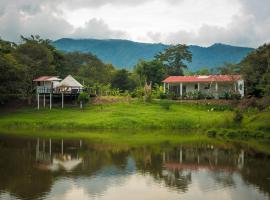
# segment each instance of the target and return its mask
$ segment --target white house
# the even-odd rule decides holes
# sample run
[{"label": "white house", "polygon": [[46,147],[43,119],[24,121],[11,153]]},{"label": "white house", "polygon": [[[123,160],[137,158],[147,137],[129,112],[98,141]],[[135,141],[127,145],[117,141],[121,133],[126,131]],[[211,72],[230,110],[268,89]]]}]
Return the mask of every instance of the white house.
[{"label": "white house", "polygon": [[185,97],[189,93],[193,92],[198,91],[203,94],[213,95],[216,99],[217,98],[225,93],[239,93],[243,99],[244,95],[244,80],[241,75],[197,75],[195,76],[170,76],[163,81],[164,85],[164,92],[172,92],[181,97]]}]

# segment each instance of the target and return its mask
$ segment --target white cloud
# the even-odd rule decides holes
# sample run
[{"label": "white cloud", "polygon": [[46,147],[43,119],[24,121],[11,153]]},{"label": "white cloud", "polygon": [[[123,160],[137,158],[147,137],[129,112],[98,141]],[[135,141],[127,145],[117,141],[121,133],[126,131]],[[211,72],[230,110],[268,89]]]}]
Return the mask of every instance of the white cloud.
[{"label": "white cloud", "polygon": [[82,38],[90,38],[105,39],[110,38],[115,39],[124,38],[126,37],[126,33],[123,31],[109,29],[111,28],[101,19],[98,19],[94,18],[88,21],[87,21],[83,27],[80,27],[74,30],[76,31],[72,34],[73,37]]},{"label": "white cloud", "polygon": [[244,46],[251,46],[255,47],[266,42],[270,42],[270,0],[264,0],[167,0],[56,0],[0,0],[0,37],[10,40],[17,41],[20,35],[38,34],[45,38],[56,39],[63,37],[90,38],[117,38],[130,39],[148,42],[183,43],[191,44],[208,45],[216,42],[220,42]]}]

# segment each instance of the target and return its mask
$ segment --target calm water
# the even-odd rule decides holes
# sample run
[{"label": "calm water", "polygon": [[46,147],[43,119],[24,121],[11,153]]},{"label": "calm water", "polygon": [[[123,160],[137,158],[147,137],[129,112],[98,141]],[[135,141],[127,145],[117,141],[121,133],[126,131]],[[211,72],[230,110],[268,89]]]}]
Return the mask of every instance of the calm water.
[{"label": "calm water", "polygon": [[125,200],[152,199],[156,200],[197,199],[208,199],[212,200],[233,199],[241,200],[270,199],[270,157],[250,149],[243,149],[243,147],[228,148],[209,145],[200,145],[170,146],[165,144],[161,146],[148,146],[133,148],[126,146],[97,144],[81,140],[54,140],[37,138],[27,139],[0,137],[0,200],[18,199],[73,200],[95,199],[100,200]]}]

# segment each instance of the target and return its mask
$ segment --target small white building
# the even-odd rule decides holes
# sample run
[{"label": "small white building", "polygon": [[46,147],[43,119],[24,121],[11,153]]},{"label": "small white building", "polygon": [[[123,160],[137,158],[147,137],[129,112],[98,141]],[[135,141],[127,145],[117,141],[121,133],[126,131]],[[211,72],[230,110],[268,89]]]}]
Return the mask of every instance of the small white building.
[{"label": "small white building", "polygon": [[33,82],[35,82],[37,86],[36,88],[36,92],[39,93],[53,93],[53,89],[55,89],[62,79],[61,79],[57,76],[42,76],[40,77],[39,77],[33,80]]},{"label": "small white building", "polygon": [[164,85],[164,92],[172,92],[176,95],[180,97],[185,97],[190,93],[198,91],[203,94],[215,96],[213,97],[218,98],[226,93],[238,93],[243,99],[244,95],[244,80],[241,75],[197,75],[195,76],[170,76],[163,81]]}]

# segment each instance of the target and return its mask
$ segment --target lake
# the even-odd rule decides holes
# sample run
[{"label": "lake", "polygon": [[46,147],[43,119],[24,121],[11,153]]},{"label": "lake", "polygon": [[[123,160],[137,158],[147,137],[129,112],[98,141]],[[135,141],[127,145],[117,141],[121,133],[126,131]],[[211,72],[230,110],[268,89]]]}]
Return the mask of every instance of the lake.
[{"label": "lake", "polygon": [[0,200],[16,199],[27,200],[37,199],[48,200],[83,200],[87,199],[104,200],[125,200],[152,199],[156,200],[197,199],[221,200],[226,199],[245,200],[270,199],[270,156],[247,147],[236,144],[230,145],[198,144],[173,145],[166,143],[159,145],[142,145],[134,146],[104,143],[78,139],[74,140],[60,139],[0,136]]}]

